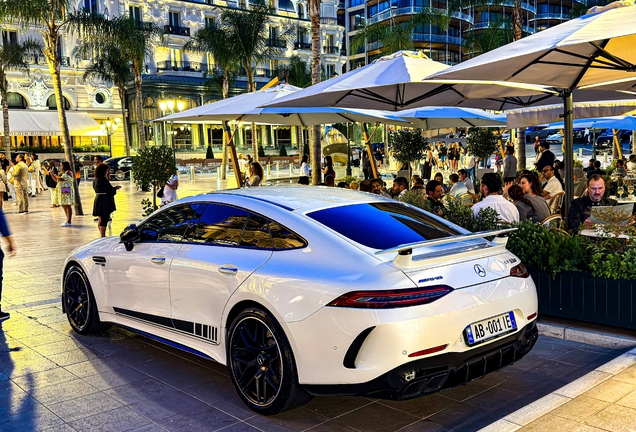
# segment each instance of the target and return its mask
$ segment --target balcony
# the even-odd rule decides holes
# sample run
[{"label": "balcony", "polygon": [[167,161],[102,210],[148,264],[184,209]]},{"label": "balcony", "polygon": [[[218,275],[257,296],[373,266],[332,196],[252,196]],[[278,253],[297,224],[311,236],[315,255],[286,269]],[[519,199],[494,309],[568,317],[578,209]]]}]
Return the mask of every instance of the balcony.
[{"label": "balcony", "polygon": [[339,47],[335,46],[323,46],[323,53],[326,54],[339,54],[341,50],[340,49]]},{"label": "balcony", "polygon": [[294,50],[312,50],[312,43],[310,42],[294,42]]},{"label": "balcony", "polygon": [[72,67],[70,57],[65,56],[61,56],[63,57],[60,57],[60,62],[61,66],[66,67]]},{"label": "balcony", "polygon": [[27,64],[32,65],[47,65],[46,57],[43,55],[36,55],[30,54],[32,55],[25,55],[24,57],[26,61]]},{"label": "balcony", "polygon": [[425,33],[413,33],[412,37],[413,41],[432,42],[445,43],[457,45],[461,45],[462,41],[461,37],[455,36],[444,35]]},{"label": "balcony", "polygon": [[539,13],[535,15],[535,20],[542,19],[556,19],[564,21],[569,19],[569,14],[561,13]]},{"label": "balcony", "polygon": [[157,63],[157,71],[172,71],[201,73],[207,71],[207,64],[205,63],[184,61],[162,61]]},{"label": "balcony", "polygon": [[266,44],[267,46],[275,48],[287,48],[287,42],[283,39],[282,39],[277,38],[267,39]]},{"label": "balcony", "polygon": [[190,36],[190,28],[188,27],[175,26],[169,25],[165,25],[164,28],[164,32],[165,34],[169,34],[181,36]]},{"label": "balcony", "polygon": [[472,24],[473,22],[473,17],[470,15],[459,11],[455,11],[450,13],[450,16]]},{"label": "balcony", "polygon": [[321,24],[332,25],[338,25],[337,18],[325,17],[321,17],[320,20]]}]

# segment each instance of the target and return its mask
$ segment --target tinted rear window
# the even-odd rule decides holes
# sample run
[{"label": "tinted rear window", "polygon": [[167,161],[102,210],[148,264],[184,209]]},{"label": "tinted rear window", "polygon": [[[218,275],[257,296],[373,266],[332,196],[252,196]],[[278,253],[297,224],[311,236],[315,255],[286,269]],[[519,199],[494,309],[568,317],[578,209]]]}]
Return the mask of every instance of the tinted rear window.
[{"label": "tinted rear window", "polygon": [[365,246],[377,249],[386,249],[405,244],[457,235],[461,233],[428,215],[427,213],[413,209],[403,204],[397,203],[370,203],[337,207],[308,213],[309,217],[334,230],[346,237]]}]

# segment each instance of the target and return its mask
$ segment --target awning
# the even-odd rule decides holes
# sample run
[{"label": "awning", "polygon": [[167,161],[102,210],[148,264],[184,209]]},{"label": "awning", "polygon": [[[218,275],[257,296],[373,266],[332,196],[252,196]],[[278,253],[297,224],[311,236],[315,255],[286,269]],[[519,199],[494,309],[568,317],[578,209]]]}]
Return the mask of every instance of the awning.
[{"label": "awning", "polygon": [[[11,136],[57,136],[61,135],[59,120],[57,111],[9,110],[9,123]],[[66,111],[67,120],[70,133],[71,136],[100,135],[100,129],[99,125],[88,113],[82,112]],[[0,126],[0,136],[4,135],[2,128]]]}]

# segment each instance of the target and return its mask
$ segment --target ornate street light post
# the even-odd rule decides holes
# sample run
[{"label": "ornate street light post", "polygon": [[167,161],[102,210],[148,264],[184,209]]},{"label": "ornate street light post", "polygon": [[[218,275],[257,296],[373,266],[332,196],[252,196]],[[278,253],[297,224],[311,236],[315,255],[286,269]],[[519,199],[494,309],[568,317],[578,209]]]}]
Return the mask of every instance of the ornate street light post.
[{"label": "ornate street light post", "polygon": [[119,126],[120,119],[116,118],[114,122],[109,117],[105,121],[101,121],[100,126],[101,131],[106,134],[108,139],[109,153],[109,157],[113,157],[112,146],[112,136],[117,130]]}]

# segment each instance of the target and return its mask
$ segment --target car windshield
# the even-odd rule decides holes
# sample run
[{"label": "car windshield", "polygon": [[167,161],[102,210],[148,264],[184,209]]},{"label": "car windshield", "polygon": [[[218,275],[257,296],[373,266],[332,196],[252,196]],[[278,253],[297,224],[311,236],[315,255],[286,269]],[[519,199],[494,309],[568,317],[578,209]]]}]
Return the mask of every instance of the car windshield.
[{"label": "car windshield", "polygon": [[380,202],[341,206],[312,212],[306,215],[344,236],[362,245],[377,249],[386,249],[406,244],[447,237],[453,235],[463,234],[441,221],[422,211],[417,210],[400,203]]}]

